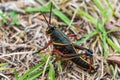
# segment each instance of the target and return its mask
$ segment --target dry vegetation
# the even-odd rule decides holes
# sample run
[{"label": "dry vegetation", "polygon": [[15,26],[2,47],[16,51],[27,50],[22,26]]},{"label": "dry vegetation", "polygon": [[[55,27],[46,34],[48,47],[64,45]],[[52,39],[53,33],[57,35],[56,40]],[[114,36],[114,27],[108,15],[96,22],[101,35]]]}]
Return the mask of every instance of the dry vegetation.
[{"label": "dry vegetation", "polygon": [[[62,70],[59,70],[61,69],[55,71],[55,80],[119,80],[120,78],[120,67],[119,69],[120,61],[120,36],[120,28],[119,30],[120,24],[120,0],[56,0],[51,0],[54,6],[52,16],[52,22],[54,23],[67,34],[72,32],[73,33],[77,34],[78,38],[85,37],[82,41],[82,39],[76,42],[72,37],[71,41],[79,45],[92,49],[94,53],[93,55],[94,59],[94,65],[99,65],[99,68],[95,74],[89,74],[88,72],[84,71],[74,64],[68,61],[62,61]],[[45,33],[47,26],[47,25],[42,15],[39,11],[39,7],[40,8],[44,6],[47,6],[51,3],[46,0],[13,0],[1,0],[0,7],[0,80],[28,80],[26,78],[17,79],[17,75],[20,77],[26,73],[29,70],[39,63],[43,62],[43,65],[41,64],[40,70],[37,77],[34,76],[36,80],[48,79],[54,80],[54,71],[50,72],[49,68],[52,70],[51,64],[49,63],[54,57],[49,55],[52,51],[52,45],[45,50],[43,51],[39,54],[31,54],[34,52],[38,50],[44,46],[49,40],[49,38]],[[44,10],[42,11],[46,13],[46,18],[49,19],[49,10]],[[28,74],[30,75],[27,74],[29,80],[33,80],[31,77],[34,74],[38,74],[33,72],[34,73]],[[101,5],[99,5],[98,1],[100,1]],[[62,12],[64,15],[60,16]],[[56,9],[60,11],[58,13]],[[44,55],[39,55],[41,54],[46,54]],[[36,9],[34,8],[37,7]],[[32,9],[27,9],[30,8]],[[107,63],[110,62],[112,63]]]}]

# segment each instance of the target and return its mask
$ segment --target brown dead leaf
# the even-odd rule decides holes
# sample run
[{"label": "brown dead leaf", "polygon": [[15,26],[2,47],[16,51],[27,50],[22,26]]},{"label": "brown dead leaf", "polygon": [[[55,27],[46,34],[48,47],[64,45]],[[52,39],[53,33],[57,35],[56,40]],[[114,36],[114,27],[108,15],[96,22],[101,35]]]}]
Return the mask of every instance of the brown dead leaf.
[{"label": "brown dead leaf", "polygon": [[[115,35],[120,35],[120,31],[117,26],[119,26],[114,24],[113,24],[109,22],[107,22],[106,24],[105,22],[106,29],[109,30],[116,30],[112,33]],[[118,24],[118,23],[117,22],[117,24]]]},{"label": "brown dead leaf", "polygon": [[111,63],[120,65],[120,56],[111,56],[107,58],[107,61]]},{"label": "brown dead leaf", "polygon": [[106,23],[105,23],[107,31],[108,30],[112,30],[112,29],[116,28],[116,26],[109,22],[108,22]]}]

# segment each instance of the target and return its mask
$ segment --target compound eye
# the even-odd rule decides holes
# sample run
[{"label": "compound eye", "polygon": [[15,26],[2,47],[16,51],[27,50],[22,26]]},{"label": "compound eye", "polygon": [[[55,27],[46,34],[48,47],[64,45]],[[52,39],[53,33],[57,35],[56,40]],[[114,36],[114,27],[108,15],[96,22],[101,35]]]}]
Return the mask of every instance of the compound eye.
[{"label": "compound eye", "polygon": [[49,28],[47,28],[46,31],[49,31]]}]

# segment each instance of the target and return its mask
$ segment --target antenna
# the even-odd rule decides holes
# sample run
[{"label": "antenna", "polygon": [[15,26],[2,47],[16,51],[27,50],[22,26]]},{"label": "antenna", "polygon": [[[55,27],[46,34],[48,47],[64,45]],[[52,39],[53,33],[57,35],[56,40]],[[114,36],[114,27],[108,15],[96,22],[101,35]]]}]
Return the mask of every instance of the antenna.
[{"label": "antenna", "polygon": [[49,26],[51,23],[51,17],[53,4],[51,2],[50,10],[50,14],[49,21]]},{"label": "antenna", "polygon": [[44,13],[41,11],[40,12],[42,13],[45,20],[49,28],[51,23],[51,18],[52,8],[53,4],[51,2],[50,11],[49,22],[47,20]]},{"label": "antenna", "polygon": [[46,18],[44,14],[43,15],[43,16],[49,28],[50,25]]}]

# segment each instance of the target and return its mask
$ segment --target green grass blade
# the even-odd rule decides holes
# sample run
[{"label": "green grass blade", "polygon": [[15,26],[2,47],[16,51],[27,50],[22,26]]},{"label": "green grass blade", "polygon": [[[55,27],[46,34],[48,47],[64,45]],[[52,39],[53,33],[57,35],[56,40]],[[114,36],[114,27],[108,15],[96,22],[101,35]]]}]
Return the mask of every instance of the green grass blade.
[{"label": "green grass blade", "polygon": [[111,9],[113,15],[116,16],[116,14],[114,8],[112,6],[112,2],[111,4],[109,0],[106,0],[107,3],[109,8]]},{"label": "green grass blade", "polygon": [[106,10],[102,7],[102,3],[101,5],[100,0],[93,0],[93,1],[102,13],[106,12],[104,11]]},{"label": "green grass blade", "polygon": [[46,62],[48,58],[48,54],[44,54],[40,52],[39,55],[42,59],[44,63],[45,62]]},{"label": "green grass blade", "polygon": [[82,42],[87,40],[91,37],[97,34],[98,32],[96,29],[95,31],[90,33],[85,36],[86,37],[80,40],[76,41],[76,45],[77,44],[83,43]]},{"label": "green grass blade", "polygon": [[113,76],[114,80],[117,80],[115,74],[115,70],[113,66],[111,65],[110,64],[110,68],[112,71]]},{"label": "green grass blade", "polygon": [[4,15],[4,13],[0,13],[0,17],[2,18],[4,23],[7,23],[7,19]]},{"label": "green grass blade", "polygon": [[108,54],[107,43],[107,36],[104,32],[102,36],[102,41],[103,43],[102,44],[104,52],[104,56],[107,57],[108,57],[109,53]]},{"label": "green grass blade", "polygon": [[0,23],[0,28],[2,25],[2,23]]},{"label": "green grass blade", "polygon": [[15,70],[17,69],[14,70],[15,80],[19,80],[17,71]]},{"label": "green grass blade", "polygon": [[4,66],[8,65],[8,63],[0,63],[0,66]]},{"label": "green grass blade", "polygon": [[93,1],[99,9],[102,14],[104,17],[105,21],[109,21],[109,15],[108,17],[109,13],[110,8],[109,8],[106,10],[104,9],[102,4],[101,4],[100,0],[93,0]]},{"label": "green grass blade", "polygon": [[103,43],[102,44],[104,52],[104,56],[107,57],[108,57],[109,53],[108,54],[107,43],[107,36],[106,32],[103,32],[102,37],[102,41]]},{"label": "green grass blade", "polygon": [[18,12],[13,11],[9,12],[10,19],[11,18],[17,18],[18,14],[16,13]]},{"label": "green grass blade", "polygon": [[33,80],[39,76],[43,73],[43,70],[40,70],[36,72],[28,76],[30,77],[25,79],[26,80]]},{"label": "green grass blade", "polygon": [[31,74],[35,71],[36,71],[46,63],[42,62],[38,64],[25,73],[24,75],[19,78],[19,80],[24,80],[27,76]]},{"label": "green grass blade", "polygon": [[89,14],[84,11],[80,9],[79,8],[77,13],[80,14],[80,15],[85,17],[94,24],[97,25],[97,20]]},{"label": "green grass blade", "polygon": [[54,8],[53,13],[57,16],[68,25],[69,25],[70,21],[71,20],[60,11],[56,9],[55,10]]},{"label": "green grass blade", "polygon": [[57,63],[58,69],[61,73],[63,69],[62,70],[62,66],[61,61],[58,61]]},{"label": "green grass blade", "polygon": [[0,68],[0,71],[5,70],[10,70],[15,68]]},{"label": "green grass blade", "polygon": [[104,23],[101,21],[99,21],[97,25],[97,30],[102,33],[99,35],[101,35],[102,43],[102,45],[104,52],[104,56],[107,57],[108,57],[109,54],[107,48],[107,34],[106,30],[104,26]]},{"label": "green grass blade", "polygon": [[48,75],[48,79],[51,80],[55,80],[55,72],[54,67],[52,63],[53,62],[49,62],[49,66],[50,66]]},{"label": "green grass blade", "polygon": [[50,12],[50,10],[47,6],[44,6],[40,7],[31,8],[27,8],[26,7],[25,12],[29,13],[38,12]]},{"label": "green grass blade", "polygon": [[[38,8],[29,8],[25,9],[25,12],[29,13],[38,12],[50,12],[50,11],[49,7],[45,6]],[[55,10],[54,8],[53,13],[56,15],[63,21],[68,25],[69,25],[70,21],[71,20],[60,11],[56,9]]]},{"label": "green grass blade", "polygon": [[113,43],[111,39],[107,38],[107,41],[108,43],[111,47],[119,52],[120,52],[120,47],[119,47],[115,44]]},{"label": "green grass blade", "polygon": [[18,19],[18,13],[14,11],[10,11],[12,12],[9,12],[10,19],[11,17],[13,19],[11,23],[13,25],[19,25],[20,23]]}]

